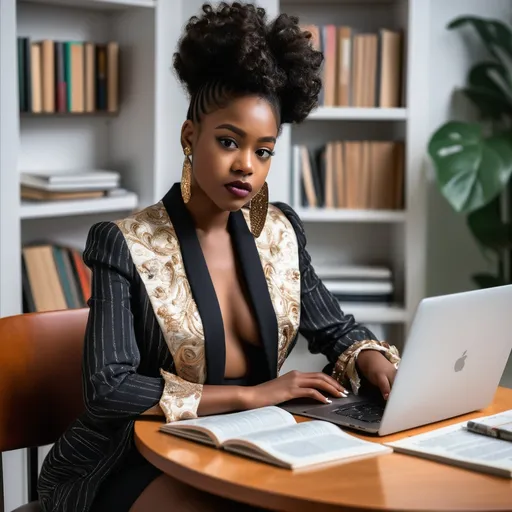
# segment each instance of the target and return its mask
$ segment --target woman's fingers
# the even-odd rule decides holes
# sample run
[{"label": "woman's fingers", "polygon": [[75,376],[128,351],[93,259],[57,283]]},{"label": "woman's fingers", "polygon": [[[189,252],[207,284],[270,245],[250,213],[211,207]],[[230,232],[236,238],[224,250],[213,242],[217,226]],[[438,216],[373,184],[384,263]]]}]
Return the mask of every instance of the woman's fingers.
[{"label": "woman's fingers", "polygon": [[333,378],[321,372],[311,372],[302,374],[305,379],[321,379],[332,386],[337,390],[345,394],[348,394],[348,390],[347,390]]},{"label": "woman's fingers", "polygon": [[294,398],[311,398],[320,402],[325,403],[331,403],[331,400],[327,397],[326,397],[316,389],[312,388],[304,387],[299,387],[294,390]]},{"label": "woman's fingers", "polygon": [[347,393],[344,391],[340,391],[339,386],[333,386],[330,382],[320,378],[306,378],[301,381],[300,386],[302,387],[318,389],[335,397],[338,398],[347,396]]},{"label": "woman's fingers", "polygon": [[379,372],[376,376],[376,384],[380,390],[384,400],[388,400],[389,394],[391,390],[391,384],[389,380],[387,375],[383,372]]}]

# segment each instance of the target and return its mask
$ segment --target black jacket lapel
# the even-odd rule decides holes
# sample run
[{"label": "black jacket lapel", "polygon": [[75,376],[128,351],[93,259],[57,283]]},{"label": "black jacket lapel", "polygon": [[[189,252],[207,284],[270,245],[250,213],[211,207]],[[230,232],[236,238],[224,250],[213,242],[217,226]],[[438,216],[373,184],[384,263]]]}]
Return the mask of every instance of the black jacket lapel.
[{"label": "black jacket lapel", "polygon": [[204,334],[206,365],[206,384],[211,384],[219,385],[223,383],[225,371],[225,335],[221,312],[215,291],[208,269],[196,232],[193,220],[182,199],[179,183],[175,184],[163,199],[163,203],[174,227],[181,249],[183,261],[193,297],[197,305],[198,311],[202,321]]},{"label": "black jacket lapel", "polygon": [[278,335],[278,328],[277,319],[267,286],[266,280],[254,238],[246,222],[242,211],[231,213],[228,226],[234,245],[240,267],[242,271],[259,328],[260,334],[268,365],[266,375],[262,375],[261,381],[269,380],[277,377]]}]

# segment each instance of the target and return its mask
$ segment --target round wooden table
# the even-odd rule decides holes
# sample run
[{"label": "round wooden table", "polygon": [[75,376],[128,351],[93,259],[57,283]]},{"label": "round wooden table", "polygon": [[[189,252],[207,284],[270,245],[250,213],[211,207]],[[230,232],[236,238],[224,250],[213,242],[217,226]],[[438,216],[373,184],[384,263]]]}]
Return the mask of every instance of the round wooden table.
[{"label": "round wooden table", "polygon": [[[497,511],[512,510],[512,480],[488,475],[410,456],[394,453],[357,461],[342,463],[319,469],[294,472],[251,460],[157,431],[162,422],[144,418],[135,422],[135,440],[138,450],[147,460],[167,474],[194,487],[214,494],[268,509],[291,512],[308,511],[383,511]],[[391,436],[377,438],[360,436],[365,439],[382,442],[395,440],[472,418],[496,413],[512,408],[512,389],[499,388],[493,405],[482,411]]]}]

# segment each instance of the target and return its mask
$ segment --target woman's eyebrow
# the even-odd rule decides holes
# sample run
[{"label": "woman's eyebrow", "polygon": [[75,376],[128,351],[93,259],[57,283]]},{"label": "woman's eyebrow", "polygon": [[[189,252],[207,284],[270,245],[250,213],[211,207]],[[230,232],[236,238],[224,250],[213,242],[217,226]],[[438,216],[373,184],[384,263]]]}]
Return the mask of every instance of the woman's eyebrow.
[{"label": "woman's eyebrow", "polygon": [[[231,124],[227,123],[218,126],[214,129],[227,129],[233,132],[243,138],[247,135],[245,131]],[[258,142],[267,142],[276,143],[276,137],[272,136],[266,136],[258,139]]]}]

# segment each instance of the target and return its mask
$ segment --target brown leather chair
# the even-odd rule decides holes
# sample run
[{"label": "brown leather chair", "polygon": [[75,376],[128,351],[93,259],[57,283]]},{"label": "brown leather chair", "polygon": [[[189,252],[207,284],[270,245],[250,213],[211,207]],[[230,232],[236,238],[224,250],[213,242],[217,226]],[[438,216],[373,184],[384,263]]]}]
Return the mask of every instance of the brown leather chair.
[{"label": "brown leather chair", "polygon": [[[0,452],[23,448],[32,448],[53,443],[65,430],[70,423],[84,410],[81,379],[81,366],[84,335],[88,314],[88,308],[71,310],[26,314],[0,318]],[[37,501],[18,508],[15,512],[40,511]]]}]

